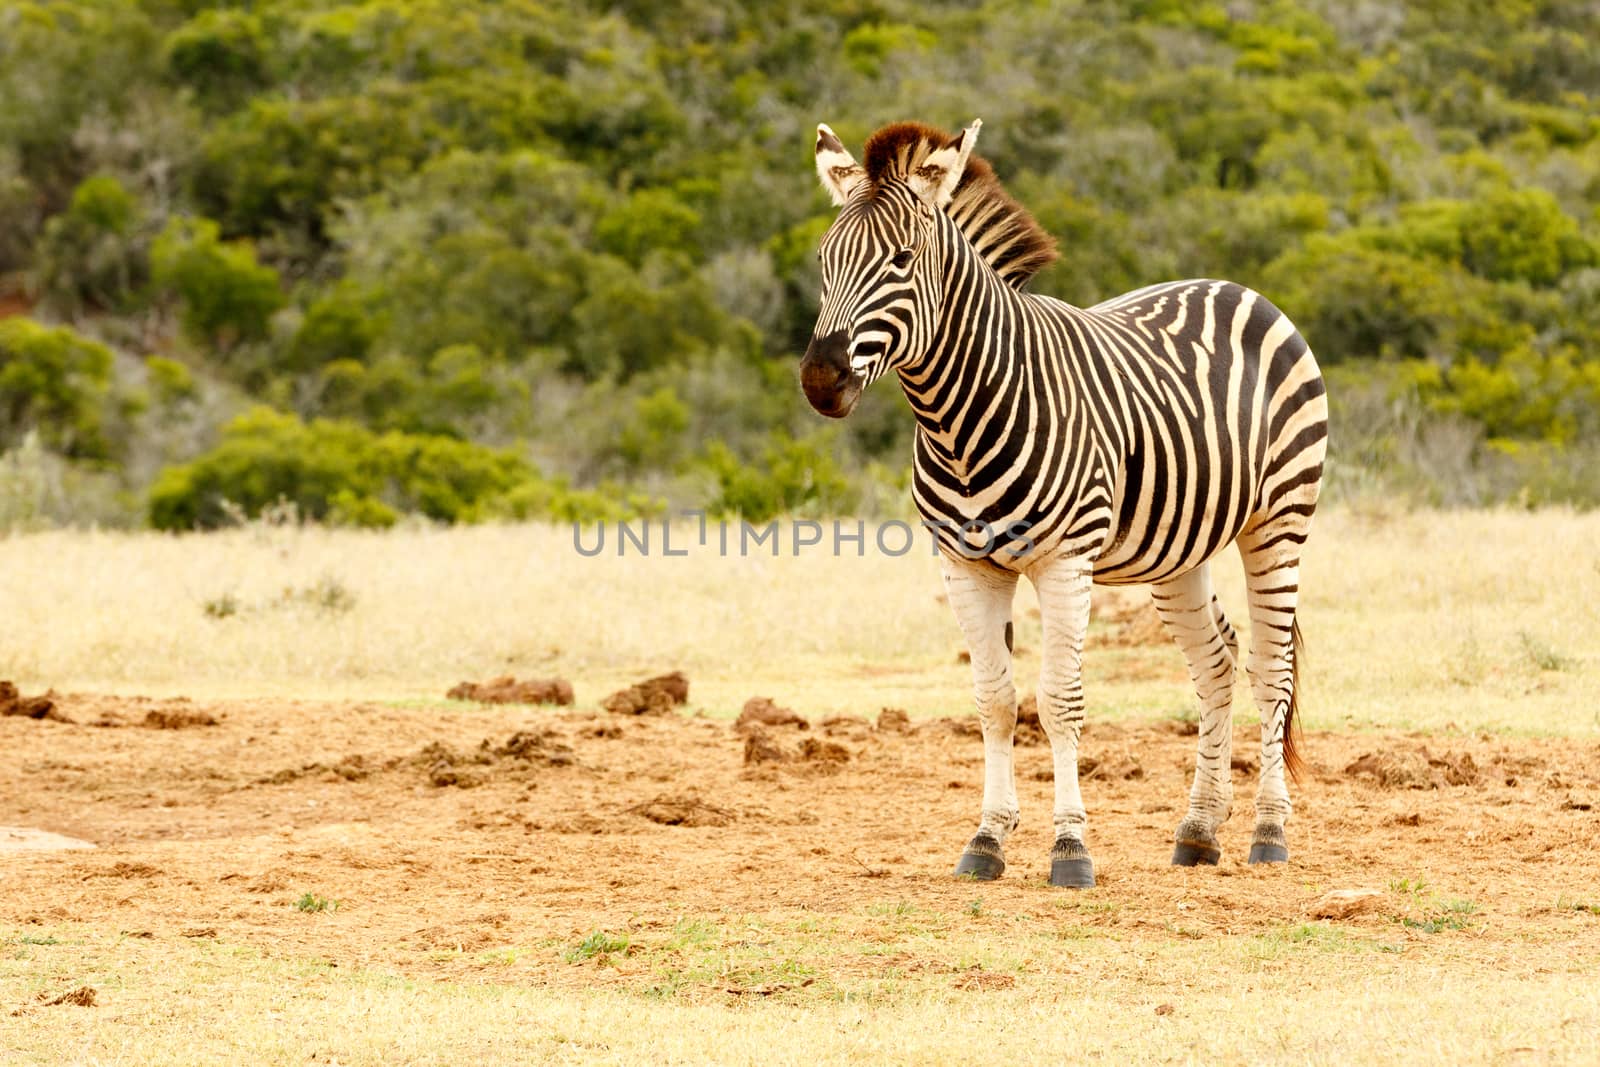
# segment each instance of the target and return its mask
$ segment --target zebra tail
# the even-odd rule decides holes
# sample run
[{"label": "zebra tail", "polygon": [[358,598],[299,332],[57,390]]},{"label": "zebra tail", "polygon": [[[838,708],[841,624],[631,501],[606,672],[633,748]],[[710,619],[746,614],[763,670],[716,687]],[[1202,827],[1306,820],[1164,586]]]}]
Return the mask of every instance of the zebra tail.
[{"label": "zebra tail", "polygon": [[1291,692],[1283,727],[1282,750],[1284,764],[1292,780],[1298,785],[1306,765],[1298,752],[1298,744],[1301,739],[1297,715],[1299,707],[1301,661],[1305,646],[1297,618],[1292,621],[1291,638]]}]

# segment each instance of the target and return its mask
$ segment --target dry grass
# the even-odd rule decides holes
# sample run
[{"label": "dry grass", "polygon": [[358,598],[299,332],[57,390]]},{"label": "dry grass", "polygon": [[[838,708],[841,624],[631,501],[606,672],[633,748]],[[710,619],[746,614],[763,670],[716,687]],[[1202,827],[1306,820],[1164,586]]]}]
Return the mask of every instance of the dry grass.
[{"label": "dry grass", "polygon": [[[6,946],[0,979],[10,1001],[38,1004],[0,1030],[0,1050],[25,1063],[155,1064],[208,1062],[382,1064],[527,1063],[782,1064],[1090,1061],[1116,1063],[1590,1063],[1600,1038],[1600,994],[1592,961],[1571,960],[1554,945],[1490,960],[1468,948],[1453,957],[1387,954],[1381,942],[1320,922],[1265,936],[1123,943],[1075,939],[1066,914],[1061,929],[953,935],[936,949],[962,977],[904,975],[886,964],[879,978],[830,986],[818,996],[792,976],[768,996],[723,994],[691,1003],[608,988],[604,963],[573,963],[597,972],[592,989],[558,990],[504,976],[511,954],[485,954],[476,980],[443,982],[332,967],[315,958],[268,958],[247,947],[196,941],[150,941],[58,929],[59,947]],[[765,953],[803,955],[826,947],[827,933],[778,928],[756,924]],[[41,1005],[64,984],[86,981],[97,989],[97,1008]]]},{"label": "dry grass", "polygon": [[[431,966],[414,970],[377,939],[333,962],[318,956],[320,923],[366,931],[363,904],[292,913],[308,933],[284,939],[246,909],[205,918],[232,932],[180,935],[187,913],[156,933],[70,916],[96,896],[68,877],[14,910],[16,926],[0,929],[0,1061],[27,1063],[941,1063],[971,1059],[1202,1063],[1589,1063],[1600,1044],[1600,922],[1591,896],[1518,911],[1519,931],[1502,930],[1500,900],[1428,902],[1415,921],[1233,923],[1226,908],[1202,924],[1180,905],[1161,922],[1108,922],[1081,909],[1117,908],[1116,893],[1060,894],[1021,882],[1002,891],[896,890],[869,878],[844,907],[685,911],[671,926],[617,925],[614,936],[563,939],[561,911],[504,931],[493,949],[441,949]],[[564,527],[363,532],[257,528],[204,537],[50,532],[0,539],[0,676],[37,689],[210,696],[271,695],[434,701],[455,681],[504,673],[569,676],[588,705],[625,680],[676,666],[692,676],[692,706],[724,715],[758,692],[814,715],[895,705],[926,714],[967,708],[967,673],[932,558],[580,558]],[[1312,725],[1600,735],[1600,515],[1392,512],[1367,510],[1322,515],[1304,571]],[[1099,642],[1087,658],[1093,717],[1183,714],[1193,702],[1175,649]],[[1217,577],[1231,614],[1242,619],[1237,562],[1225,560]],[[472,914],[436,915],[418,895],[414,925],[474,926]],[[1039,647],[1028,592],[1018,599],[1018,645]],[[218,890],[175,876],[170,893],[199,907]],[[266,838],[222,839],[207,850],[278,848]],[[134,805],[156,803],[129,783],[105,786]],[[56,1000],[88,985],[94,1007]],[[42,762],[68,778],[82,769],[71,759]],[[1029,686],[1038,658],[1024,652],[1019,671]],[[1007,914],[1015,897],[1036,914]],[[478,877],[475,892],[508,891]]]},{"label": "dry grass", "polygon": [[[877,555],[724,558],[702,549],[685,558],[581,557],[567,527],[514,526],[379,533],[267,527],[185,538],[143,533],[39,533],[0,539],[0,672],[26,688],[202,696],[282,695],[432,700],[457,681],[504,673],[566,675],[589,704],[641,674],[682,667],[693,678],[693,704],[717,714],[732,713],[755,692],[809,712],[867,712],[885,705],[945,714],[968,707],[967,670],[955,661],[961,638],[940,593],[936,562],[921,549],[899,559]],[[1307,703],[1313,725],[1481,729],[1594,734],[1600,727],[1600,514],[1367,511],[1320,515],[1303,573],[1304,623],[1310,645]],[[1086,660],[1092,716],[1184,714],[1194,703],[1177,650],[1161,646],[1093,649]],[[1038,626],[1026,585],[1018,601],[1019,678],[1026,691],[1037,671]],[[1229,615],[1244,621],[1238,560],[1229,553],[1214,568]]]}]

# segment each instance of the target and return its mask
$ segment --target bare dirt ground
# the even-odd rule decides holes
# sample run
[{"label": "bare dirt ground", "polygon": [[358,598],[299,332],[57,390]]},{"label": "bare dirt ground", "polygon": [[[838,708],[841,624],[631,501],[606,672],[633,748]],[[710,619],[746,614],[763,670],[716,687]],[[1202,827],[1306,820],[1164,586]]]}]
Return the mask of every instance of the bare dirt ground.
[{"label": "bare dirt ground", "polygon": [[[54,702],[65,720],[0,717],[0,810],[6,822],[94,842],[95,851],[0,851],[0,924],[25,929],[73,924],[150,939],[216,939],[276,955],[439,978],[479,971],[496,951],[515,953],[518,975],[553,986],[655,990],[664,980],[662,958],[621,947],[680,929],[684,916],[765,915],[796,924],[818,916],[855,916],[848,938],[871,943],[878,903],[1060,925],[1064,899],[1075,902],[1073,936],[1170,940],[1277,931],[1305,922],[1326,889],[1377,889],[1375,905],[1340,928],[1394,952],[1460,933],[1487,960],[1528,947],[1592,957],[1600,942],[1600,743],[1483,735],[1307,734],[1311,777],[1297,789],[1288,868],[1247,867],[1255,731],[1236,734],[1236,803],[1219,868],[1170,868],[1170,832],[1182,813],[1194,740],[1180,720],[1087,727],[1083,768],[1099,887],[1076,896],[1047,887],[1050,793],[1048,744],[1028,730],[1018,756],[1023,825],[1006,846],[1010,866],[997,884],[958,883],[947,874],[976,821],[982,756],[973,721],[878,718],[764,728],[755,740],[726,720],[560,708],[180,701],[65,695]],[[726,968],[694,978],[675,971],[673,995],[694,999],[784,990],[771,975]],[[804,985],[842,985],[885,968],[884,957],[822,948],[803,961]],[[956,985],[1008,981],[957,967],[933,948],[921,962],[914,945],[886,961],[903,973],[937,967]]]}]

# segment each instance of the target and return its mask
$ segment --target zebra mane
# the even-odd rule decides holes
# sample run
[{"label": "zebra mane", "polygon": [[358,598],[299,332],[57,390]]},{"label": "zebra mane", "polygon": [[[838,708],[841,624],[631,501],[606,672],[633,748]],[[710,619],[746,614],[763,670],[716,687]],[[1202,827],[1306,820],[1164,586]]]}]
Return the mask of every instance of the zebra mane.
[{"label": "zebra mane", "polygon": [[[1022,289],[1036,273],[1057,259],[1056,242],[1019,203],[1005,191],[989,163],[973,154],[949,203],[944,209],[982,258],[1013,288]],[[955,142],[956,136],[922,123],[902,122],[881,127],[866,141],[864,169],[874,189],[891,180],[904,180],[914,173],[930,153]]]}]

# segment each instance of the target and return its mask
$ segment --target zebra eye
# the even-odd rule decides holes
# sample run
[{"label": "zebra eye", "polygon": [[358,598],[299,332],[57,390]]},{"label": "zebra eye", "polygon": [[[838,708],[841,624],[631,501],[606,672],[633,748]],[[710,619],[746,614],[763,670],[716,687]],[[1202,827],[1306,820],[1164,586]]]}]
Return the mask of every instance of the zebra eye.
[{"label": "zebra eye", "polygon": [[913,254],[912,250],[908,249],[904,249],[899,252],[892,258],[891,263],[896,269],[903,270],[910,264]]}]

